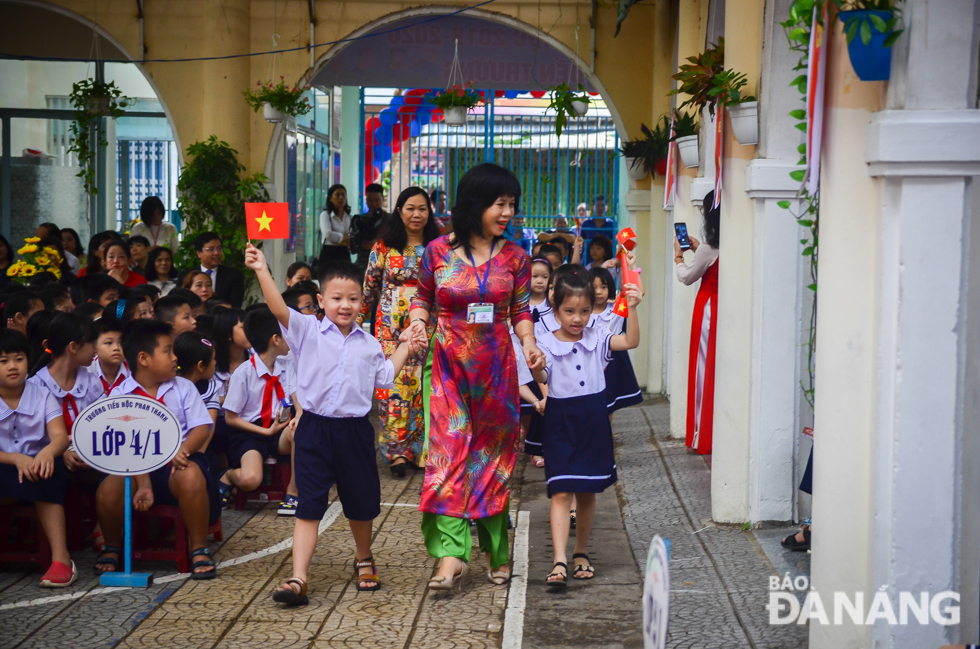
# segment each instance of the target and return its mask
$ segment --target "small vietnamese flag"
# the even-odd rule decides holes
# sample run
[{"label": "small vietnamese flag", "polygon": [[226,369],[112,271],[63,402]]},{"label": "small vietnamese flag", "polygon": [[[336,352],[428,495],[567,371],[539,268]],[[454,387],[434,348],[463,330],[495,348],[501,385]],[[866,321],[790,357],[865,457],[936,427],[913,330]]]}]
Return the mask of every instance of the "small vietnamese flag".
[{"label": "small vietnamese flag", "polygon": [[635,246],[635,242],[636,234],[630,227],[626,227],[617,234],[616,237],[617,241],[628,251],[632,251]]},{"label": "small vietnamese flag", "polygon": [[629,312],[628,305],[625,295],[621,293],[618,295],[613,308],[613,313],[618,316],[627,317]]},{"label": "small vietnamese flag", "polygon": [[287,239],[289,235],[289,216],[287,203],[245,203],[247,233],[248,239]]}]

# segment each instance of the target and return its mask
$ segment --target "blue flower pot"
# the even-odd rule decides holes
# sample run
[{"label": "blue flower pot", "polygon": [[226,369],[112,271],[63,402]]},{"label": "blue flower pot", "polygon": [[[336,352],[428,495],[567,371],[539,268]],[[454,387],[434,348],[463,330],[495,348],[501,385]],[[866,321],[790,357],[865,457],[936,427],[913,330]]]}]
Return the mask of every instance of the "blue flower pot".
[{"label": "blue flower pot", "polygon": [[[882,33],[875,28],[872,23],[870,41],[866,46],[861,39],[859,28],[852,41],[848,45],[849,57],[856,75],[863,81],[877,81],[888,80],[890,76],[892,49],[884,46],[884,41],[891,32]],[[893,18],[893,13],[888,11],[867,10],[841,11],[838,17],[845,23],[853,17],[860,18],[875,14],[887,23]]]}]

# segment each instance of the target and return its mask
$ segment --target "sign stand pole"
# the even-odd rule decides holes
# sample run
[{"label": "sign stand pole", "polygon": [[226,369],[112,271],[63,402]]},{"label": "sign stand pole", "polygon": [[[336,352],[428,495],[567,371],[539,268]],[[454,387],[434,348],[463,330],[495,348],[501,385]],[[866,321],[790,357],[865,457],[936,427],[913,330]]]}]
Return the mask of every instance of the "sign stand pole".
[{"label": "sign stand pole", "polygon": [[139,587],[146,588],[152,585],[153,577],[152,573],[132,573],[132,476],[126,475],[125,480],[125,490],[124,494],[125,512],[124,543],[124,572],[104,572],[99,579],[102,586],[117,587]]}]

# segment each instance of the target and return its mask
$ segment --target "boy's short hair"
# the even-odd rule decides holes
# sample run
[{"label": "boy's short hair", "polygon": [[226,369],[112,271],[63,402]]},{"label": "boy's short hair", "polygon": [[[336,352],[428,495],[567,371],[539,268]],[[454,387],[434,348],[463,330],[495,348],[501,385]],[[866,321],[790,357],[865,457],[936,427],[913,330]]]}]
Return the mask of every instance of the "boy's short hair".
[{"label": "boy's short hair", "polygon": [[3,311],[4,327],[7,320],[14,318],[18,313],[22,313],[26,316],[31,309],[31,306],[37,301],[41,301],[38,295],[33,290],[19,290],[7,296],[3,305]]},{"label": "boy's short hair", "polygon": [[114,317],[107,316],[100,318],[97,322],[99,336],[109,333],[122,333],[125,327],[122,321]]},{"label": "boy's short hair", "polygon": [[268,307],[251,310],[246,316],[243,325],[245,335],[253,349],[260,354],[265,353],[268,349],[271,338],[275,335],[282,335],[278,320]]},{"label": "boy's short hair", "polygon": [[195,250],[199,252],[203,250],[204,246],[211,241],[216,240],[220,243],[221,239],[216,232],[207,231],[200,234],[195,238],[193,243]]},{"label": "boy's short hair", "polygon": [[155,320],[146,320],[138,319],[130,322],[124,327],[122,339],[123,355],[133,372],[137,367],[138,354],[143,353],[153,354],[159,343],[159,337],[164,335],[168,336],[172,335],[172,328],[168,323]]},{"label": "boy's short hair", "polygon": [[44,305],[45,309],[50,311],[55,309],[58,303],[66,300],[70,300],[69,290],[65,286],[55,283],[46,285],[38,294]]},{"label": "boy's short hair", "polygon": [[316,296],[320,293],[319,288],[313,280],[306,280],[308,281],[299,282],[293,285],[290,290],[299,290],[308,293],[313,299],[316,304]]},{"label": "boy's short hair", "polygon": [[177,311],[184,305],[190,305],[185,297],[181,295],[174,295],[174,290],[171,293],[159,299],[154,306],[154,310],[157,320],[173,324],[176,318]]},{"label": "boy's short hair", "polygon": [[282,293],[282,298],[286,305],[291,308],[298,311],[299,302],[302,297],[309,295],[308,291],[295,288],[291,288]]},{"label": "boy's short hair", "polygon": [[83,302],[82,304],[78,305],[74,311],[77,314],[93,321],[101,319],[103,309],[102,305],[96,302]]},{"label": "boy's short hair", "polygon": [[563,253],[561,249],[556,245],[552,243],[544,243],[539,249],[535,256],[539,256],[543,257],[549,254],[554,254],[563,257]]},{"label": "boy's short hair", "polygon": [[364,276],[364,272],[360,271],[352,262],[337,261],[320,264],[318,268],[318,280],[321,292],[325,287],[328,282],[335,279],[351,280],[358,284],[363,284]]},{"label": "boy's short hair", "polygon": [[30,346],[27,337],[19,331],[12,329],[4,329],[0,331],[0,354],[24,353],[25,357],[29,357],[30,353]]},{"label": "boy's short hair", "polygon": [[185,300],[192,310],[196,308],[199,308],[204,304],[200,297],[188,289],[180,288],[174,288],[167,296],[173,295],[181,297]]},{"label": "boy's short hair", "polygon": [[108,275],[100,273],[86,275],[79,279],[79,286],[81,302],[92,301],[98,302],[104,293],[114,289],[118,291],[123,287],[118,281]]},{"label": "boy's short hair", "polygon": [[160,297],[160,289],[153,285],[148,283],[136,286],[130,289],[126,298],[139,301],[149,297],[153,303]]},{"label": "boy's short hair", "polygon": [[150,247],[150,243],[148,239],[141,235],[136,235],[130,237],[127,241],[127,245],[141,244],[148,248]]},{"label": "boy's short hair", "polygon": [[232,305],[228,301],[213,297],[207,301],[205,308],[205,312],[212,315],[216,310],[232,308]]}]

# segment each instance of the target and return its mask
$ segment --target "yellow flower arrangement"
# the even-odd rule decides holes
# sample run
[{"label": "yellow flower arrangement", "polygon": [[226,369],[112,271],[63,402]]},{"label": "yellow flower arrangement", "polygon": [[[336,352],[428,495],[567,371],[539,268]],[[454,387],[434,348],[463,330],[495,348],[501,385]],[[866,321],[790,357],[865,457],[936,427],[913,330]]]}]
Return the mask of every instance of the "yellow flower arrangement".
[{"label": "yellow flower arrangement", "polygon": [[47,246],[40,251],[37,244],[41,240],[36,237],[25,238],[25,245],[17,252],[23,258],[16,261],[7,268],[7,276],[22,284],[26,284],[30,278],[40,273],[47,272],[52,274],[55,278],[59,279],[63,276],[60,267],[63,258],[55,247]]}]

